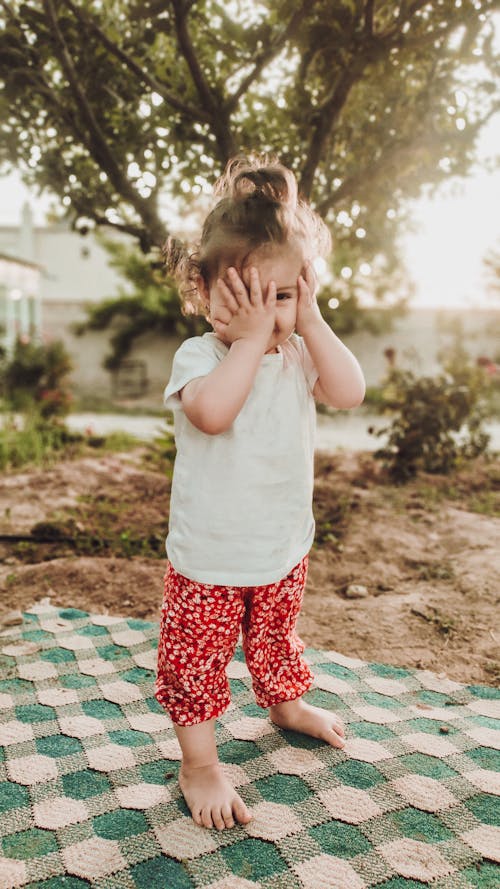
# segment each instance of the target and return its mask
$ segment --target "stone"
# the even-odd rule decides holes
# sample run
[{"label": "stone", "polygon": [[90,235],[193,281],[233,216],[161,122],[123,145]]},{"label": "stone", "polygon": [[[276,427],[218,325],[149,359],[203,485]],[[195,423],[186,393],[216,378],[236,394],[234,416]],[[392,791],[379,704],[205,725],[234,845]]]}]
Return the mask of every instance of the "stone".
[{"label": "stone", "polygon": [[345,596],[350,599],[357,599],[364,598],[368,597],[369,593],[368,589],[366,586],[359,584],[349,584],[345,591]]}]

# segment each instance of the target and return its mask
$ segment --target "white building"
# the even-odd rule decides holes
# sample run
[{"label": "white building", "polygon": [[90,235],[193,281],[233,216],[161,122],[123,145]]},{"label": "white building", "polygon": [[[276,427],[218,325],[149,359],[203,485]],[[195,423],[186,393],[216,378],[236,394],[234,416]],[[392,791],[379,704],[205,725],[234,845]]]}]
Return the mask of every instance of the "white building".
[{"label": "white building", "polygon": [[[6,225],[0,226],[0,253],[6,257],[4,268],[0,263],[0,271],[14,266],[13,257],[18,257],[16,268],[24,274],[38,270],[38,297],[35,305],[24,299],[4,300],[4,313],[17,311],[9,328],[11,339],[17,332],[32,336],[35,330],[20,319],[35,317],[36,333],[46,340],[62,339],[72,358],[74,367],[72,378],[74,389],[82,394],[109,399],[120,385],[123,390],[128,377],[130,392],[138,394],[146,389],[157,394],[165,384],[175,344],[169,344],[152,337],[145,336],[137,343],[131,361],[118,376],[112,376],[102,365],[104,357],[109,351],[110,330],[98,331],[76,336],[73,325],[86,319],[85,307],[90,303],[96,303],[117,294],[119,287],[124,288],[125,282],[109,264],[109,255],[90,231],[85,237],[72,230],[67,222],[35,227],[29,204],[24,204],[20,226]],[[17,293],[21,288],[19,284],[7,284],[6,289]],[[151,401],[158,402],[158,396],[154,393]]]},{"label": "white building", "polygon": [[40,281],[41,269],[37,264],[0,252],[0,342],[7,352],[11,351],[17,339],[40,339],[42,333],[41,312]]}]

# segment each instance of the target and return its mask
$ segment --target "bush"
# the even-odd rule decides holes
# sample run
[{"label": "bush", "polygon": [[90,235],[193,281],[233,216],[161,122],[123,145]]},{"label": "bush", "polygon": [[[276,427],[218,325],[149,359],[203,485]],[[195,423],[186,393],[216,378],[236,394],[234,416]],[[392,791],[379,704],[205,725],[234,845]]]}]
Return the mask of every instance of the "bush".
[{"label": "bush", "polygon": [[53,420],[49,421],[42,419],[38,413],[29,413],[21,420],[5,415],[0,430],[0,471],[15,469],[31,464],[46,466],[61,456],[72,442],[81,436],[72,436],[62,424]]},{"label": "bush", "polygon": [[3,354],[0,370],[0,379],[3,396],[11,410],[28,411],[34,403],[41,418],[61,417],[66,416],[69,411],[71,396],[65,380],[72,368],[71,360],[62,342],[58,341],[47,344],[39,344],[17,338],[12,355]]},{"label": "bush", "polygon": [[488,378],[481,367],[471,365],[467,360],[458,361],[455,353],[446,363],[441,374],[434,377],[426,376],[417,378],[412,371],[390,367],[384,392],[384,409],[397,412],[390,425],[375,431],[371,427],[370,432],[378,436],[389,434],[387,444],[375,452],[375,457],[381,459],[393,480],[403,482],[415,476],[419,470],[434,473],[448,473],[465,461],[476,457],[487,449],[489,437],[482,429],[482,422],[486,414],[486,394],[488,390]]}]

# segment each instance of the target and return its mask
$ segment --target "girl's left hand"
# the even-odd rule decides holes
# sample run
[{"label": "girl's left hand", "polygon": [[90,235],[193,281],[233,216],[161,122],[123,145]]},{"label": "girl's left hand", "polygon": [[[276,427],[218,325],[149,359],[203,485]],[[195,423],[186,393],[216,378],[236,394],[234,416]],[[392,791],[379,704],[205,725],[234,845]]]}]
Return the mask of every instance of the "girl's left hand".
[{"label": "girl's left hand", "polygon": [[303,336],[307,329],[321,321],[322,317],[317,301],[316,297],[318,286],[317,278],[312,263],[308,261],[304,267],[304,275],[300,275],[297,282],[298,288],[298,295],[296,329],[298,334]]}]

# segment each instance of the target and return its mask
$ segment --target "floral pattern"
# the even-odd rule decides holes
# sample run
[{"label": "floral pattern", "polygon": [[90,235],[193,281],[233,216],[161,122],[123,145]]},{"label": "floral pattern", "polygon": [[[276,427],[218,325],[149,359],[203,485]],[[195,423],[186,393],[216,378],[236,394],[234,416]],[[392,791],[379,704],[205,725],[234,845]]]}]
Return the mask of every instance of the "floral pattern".
[{"label": "floral pattern", "polygon": [[312,671],[302,657],[304,646],[295,629],[302,601],[307,574],[307,555],[286,577],[273,584],[251,587],[235,587],[204,584],[188,579],[176,571],[170,563],[167,567],[158,652],[158,665],[155,693],[157,700],[169,713],[174,723],[185,726],[196,724],[221,715],[230,704],[230,690],[225,670],[233,655],[241,631],[243,639],[243,648],[257,703],[264,708],[301,696],[313,683]]}]

